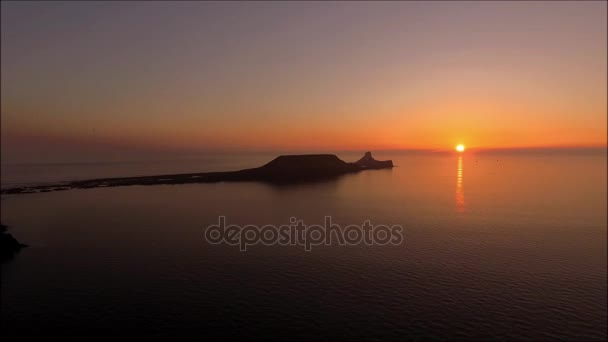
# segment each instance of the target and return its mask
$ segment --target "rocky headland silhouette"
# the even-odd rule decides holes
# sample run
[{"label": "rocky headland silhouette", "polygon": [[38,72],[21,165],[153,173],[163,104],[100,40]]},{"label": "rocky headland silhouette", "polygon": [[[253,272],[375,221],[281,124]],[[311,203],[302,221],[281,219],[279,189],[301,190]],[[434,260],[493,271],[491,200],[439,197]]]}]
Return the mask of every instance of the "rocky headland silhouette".
[{"label": "rocky headland silhouette", "polygon": [[17,240],[9,233],[7,231],[7,226],[3,224],[0,224],[0,262],[9,260],[13,257],[15,253],[19,252],[23,248],[28,246],[21,243]]},{"label": "rocky headland silhouette", "polygon": [[375,160],[370,152],[366,152],[361,159],[353,163],[346,162],[331,154],[291,155],[282,155],[260,167],[235,171],[198,173],[131,177],[109,178],[64,182],[52,184],[1,189],[1,194],[16,194],[45,192],[103,187],[110,187],[134,185],[150,185],[226,182],[251,181],[257,181],[275,184],[288,184],[324,180],[335,178],[345,174],[353,173],[373,169],[386,169],[394,167],[392,160],[382,161]]}]

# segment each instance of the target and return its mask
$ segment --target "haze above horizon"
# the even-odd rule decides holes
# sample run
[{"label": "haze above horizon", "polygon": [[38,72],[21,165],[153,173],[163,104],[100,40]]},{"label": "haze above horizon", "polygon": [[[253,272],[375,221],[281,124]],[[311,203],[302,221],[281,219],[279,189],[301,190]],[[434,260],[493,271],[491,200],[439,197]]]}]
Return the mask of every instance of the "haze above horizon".
[{"label": "haze above horizon", "polygon": [[1,107],[2,163],[64,160],[127,159],[145,154],[158,157],[227,151],[320,151],[416,149],[451,150],[459,143],[470,149],[606,146],[607,40],[606,2],[330,2],[227,2],[1,2]]}]

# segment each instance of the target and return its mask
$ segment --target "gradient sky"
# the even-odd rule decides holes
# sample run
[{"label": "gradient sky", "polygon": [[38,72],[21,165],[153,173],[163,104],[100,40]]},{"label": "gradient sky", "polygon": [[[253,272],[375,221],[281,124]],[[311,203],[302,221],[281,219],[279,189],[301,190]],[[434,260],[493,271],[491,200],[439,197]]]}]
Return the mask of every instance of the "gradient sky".
[{"label": "gradient sky", "polygon": [[201,2],[1,2],[1,104],[2,162],[122,158],[147,154],[159,156],[218,151],[322,151],[390,149],[447,149],[458,143],[481,148],[606,145],[607,43],[607,2],[333,2],[235,2],[223,3]]}]

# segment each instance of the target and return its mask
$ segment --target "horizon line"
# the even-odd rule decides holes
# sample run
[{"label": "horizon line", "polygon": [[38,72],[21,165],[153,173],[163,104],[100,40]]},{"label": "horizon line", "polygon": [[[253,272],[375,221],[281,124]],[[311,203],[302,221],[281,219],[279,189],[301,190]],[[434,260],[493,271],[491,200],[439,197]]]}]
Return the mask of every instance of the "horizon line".
[{"label": "horizon line", "polygon": [[[353,153],[364,153],[368,151],[375,153],[425,153],[434,154],[457,153],[454,149],[420,148],[402,148],[400,149],[369,149],[365,150],[361,149],[339,150],[332,151],[324,150],[297,151],[275,150],[254,150],[246,151],[228,150],[202,151],[198,153],[186,153],[172,158],[144,159],[136,158],[120,160],[105,160],[101,158],[98,160],[83,160],[79,161],[73,160],[55,161],[39,162],[35,161],[19,162],[5,162],[0,160],[0,165],[44,165],[89,164],[124,163],[134,163],[157,162],[196,159],[198,154],[201,157],[213,155],[249,155],[272,154],[277,156],[289,154],[295,155],[300,154],[330,154]],[[461,154],[497,152],[495,153],[514,152],[593,152],[598,153],[599,151],[608,153],[608,145],[590,145],[588,146],[545,146],[523,147],[503,147],[493,148],[469,147]]]}]

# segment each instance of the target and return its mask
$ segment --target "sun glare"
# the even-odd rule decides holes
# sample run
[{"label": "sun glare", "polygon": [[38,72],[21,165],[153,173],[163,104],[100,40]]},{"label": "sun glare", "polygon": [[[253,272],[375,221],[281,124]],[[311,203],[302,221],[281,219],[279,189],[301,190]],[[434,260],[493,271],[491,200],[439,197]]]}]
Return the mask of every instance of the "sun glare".
[{"label": "sun glare", "polygon": [[459,152],[463,152],[465,150],[465,146],[463,144],[459,144],[456,146],[456,150]]}]

